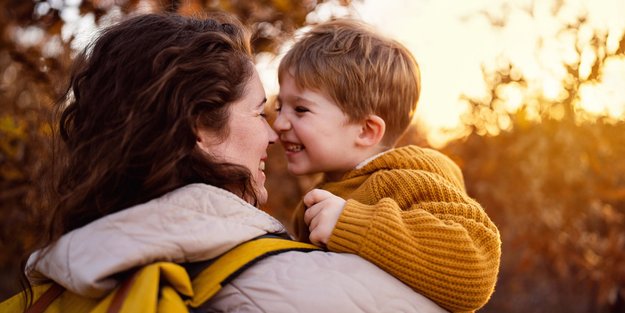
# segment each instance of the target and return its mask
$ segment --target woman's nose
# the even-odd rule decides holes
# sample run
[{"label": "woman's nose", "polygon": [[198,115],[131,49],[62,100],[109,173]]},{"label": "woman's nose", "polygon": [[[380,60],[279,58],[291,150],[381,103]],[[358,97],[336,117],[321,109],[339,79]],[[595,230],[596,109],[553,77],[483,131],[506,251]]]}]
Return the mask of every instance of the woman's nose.
[{"label": "woman's nose", "polygon": [[276,132],[268,123],[267,125],[267,129],[269,137],[269,143],[271,144],[275,143],[278,139],[279,138]]}]

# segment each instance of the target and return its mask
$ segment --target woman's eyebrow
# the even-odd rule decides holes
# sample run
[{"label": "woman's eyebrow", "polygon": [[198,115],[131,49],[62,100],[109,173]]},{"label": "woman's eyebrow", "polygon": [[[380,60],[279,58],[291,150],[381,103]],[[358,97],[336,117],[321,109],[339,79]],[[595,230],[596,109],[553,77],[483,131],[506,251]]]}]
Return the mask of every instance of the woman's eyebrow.
[{"label": "woman's eyebrow", "polygon": [[267,100],[266,96],[257,106],[257,108],[264,108],[265,105],[267,101]]}]

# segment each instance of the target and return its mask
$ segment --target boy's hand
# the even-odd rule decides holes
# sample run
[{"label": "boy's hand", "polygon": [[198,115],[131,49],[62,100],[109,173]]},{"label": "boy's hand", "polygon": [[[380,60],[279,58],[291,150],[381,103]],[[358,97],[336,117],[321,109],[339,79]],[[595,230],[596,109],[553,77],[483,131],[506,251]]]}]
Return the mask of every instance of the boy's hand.
[{"label": "boy's hand", "polygon": [[324,246],[326,245],[342,211],[347,201],[325,190],[317,189],[313,189],[304,196],[303,201],[307,208],[304,215],[304,222],[308,225],[310,233],[309,240],[314,244],[318,246]]}]

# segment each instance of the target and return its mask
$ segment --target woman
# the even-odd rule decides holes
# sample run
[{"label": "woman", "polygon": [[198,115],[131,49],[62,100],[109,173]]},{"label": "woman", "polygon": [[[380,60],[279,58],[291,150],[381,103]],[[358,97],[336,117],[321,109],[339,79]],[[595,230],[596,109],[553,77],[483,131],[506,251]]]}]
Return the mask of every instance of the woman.
[{"label": "woman", "polygon": [[[45,248],[31,255],[26,270],[29,280],[36,284],[51,280],[84,297],[98,298],[108,293],[119,284],[120,273],[157,261],[190,262],[209,260],[244,242],[264,234],[285,234],[285,229],[279,222],[255,207],[267,200],[264,169],[267,147],[278,138],[264,118],[265,93],[252,61],[247,32],[236,20],[226,15],[215,15],[208,19],[194,19],[170,15],[142,15],[108,28],[78,59],[71,81],[71,97],[61,116],[59,129],[63,156],[57,188],[59,199],[50,219],[49,238]],[[356,256],[323,252],[289,252],[264,259],[244,272],[202,307],[205,311],[270,312],[437,312],[442,310],[381,270]]]}]

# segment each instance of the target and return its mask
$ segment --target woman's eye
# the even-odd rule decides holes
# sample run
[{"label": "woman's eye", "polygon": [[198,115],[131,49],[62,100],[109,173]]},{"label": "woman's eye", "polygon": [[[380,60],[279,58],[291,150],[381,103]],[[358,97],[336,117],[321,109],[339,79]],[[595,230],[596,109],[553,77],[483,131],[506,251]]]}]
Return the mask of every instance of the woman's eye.
[{"label": "woman's eye", "polygon": [[263,118],[264,119],[268,118],[267,117],[267,114],[263,112],[258,114],[260,115],[259,116]]},{"label": "woman's eye", "polygon": [[301,106],[297,106],[295,109],[296,112],[299,113],[309,112],[309,110],[305,107]]},{"label": "woman's eye", "polygon": [[276,102],[275,109],[276,112],[280,112],[282,108],[282,106],[280,102]]}]

